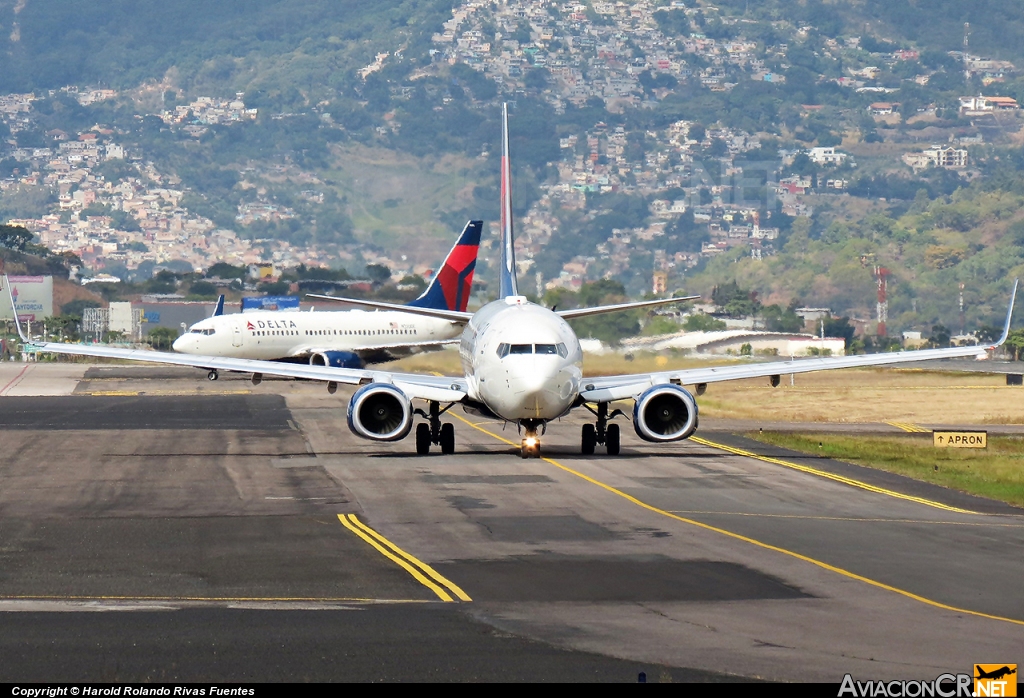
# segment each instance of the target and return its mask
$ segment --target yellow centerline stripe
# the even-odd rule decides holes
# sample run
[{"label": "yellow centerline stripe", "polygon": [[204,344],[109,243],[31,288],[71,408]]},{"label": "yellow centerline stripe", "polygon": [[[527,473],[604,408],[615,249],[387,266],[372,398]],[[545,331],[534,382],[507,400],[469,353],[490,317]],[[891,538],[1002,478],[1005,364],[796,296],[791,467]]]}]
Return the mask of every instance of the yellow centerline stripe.
[{"label": "yellow centerline stripe", "polygon": [[249,603],[258,602],[271,603],[269,602],[340,603],[427,603],[427,601],[416,599],[379,599],[356,597],[211,597],[189,596],[133,596],[111,595],[9,595],[0,597],[0,602],[9,601],[116,601],[167,602],[244,602]]},{"label": "yellow centerline stripe", "polygon": [[436,582],[445,587],[461,600],[467,602],[472,600],[459,586],[439,573],[429,565],[401,549],[382,535],[359,520],[355,514],[348,514],[349,520],[367,534],[418,568]]},{"label": "yellow centerline stripe", "polygon": [[387,558],[407,571],[412,577],[432,591],[444,602],[454,602],[453,598],[442,588],[436,584],[419,570],[408,562],[380,544],[372,537],[367,534],[358,526],[348,519],[348,515],[355,519],[354,515],[339,514],[338,517],[342,524],[370,545]]},{"label": "yellow centerline stripe", "polygon": [[[1024,620],[1003,617],[951,606],[869,578],[802,554],[757,540],[737,533],[674,514],[644,502],[614,487],[568,467],[548,457],[541,457],[542,460],[566,472],[622,498],[643,509],[689,525],[747,543],[763,549],[783,554],[857,581],[915,600],[930,606],[958,613],[1016,624],[1024,627]],[[511,446],[518,446],[514,443],[473,423],[457,414],[449,414],[475,429]]]},{"label": "yellow centerline stripe", "polygon": [[753,452],[710,441],[699,437],[690,437],[690,441],[738,455],[778,465],[876,493],[940,509],[946,511],[965,514],[978,514],[978,512],[962,509],[924,498],[905,494],[825,471],[776,458],[760,455]]},{"label": "yellow centerline stripe", "polygon": [[793,515],[762,513],[701,510],[668,510],[672,513],[677,514],[733,516],[760,518],[798,519],[830,521],[866,522],[957,526],[990,527],[1024,528],[1024,524],[1016,523],[971,522],[957,521],[923,520],[891,518],[837,517],[807,515]]}]

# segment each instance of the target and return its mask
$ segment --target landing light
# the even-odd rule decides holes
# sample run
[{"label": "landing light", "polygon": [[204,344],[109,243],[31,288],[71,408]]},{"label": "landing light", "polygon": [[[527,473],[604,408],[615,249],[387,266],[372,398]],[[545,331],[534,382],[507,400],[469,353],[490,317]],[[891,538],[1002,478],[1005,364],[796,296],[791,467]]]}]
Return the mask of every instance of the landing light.
[{"label": "landing light", "polygon": [[536,446],[538,442],[537,438],[533,437],[526,437],[525,442],[526,446],[531,447]]}]

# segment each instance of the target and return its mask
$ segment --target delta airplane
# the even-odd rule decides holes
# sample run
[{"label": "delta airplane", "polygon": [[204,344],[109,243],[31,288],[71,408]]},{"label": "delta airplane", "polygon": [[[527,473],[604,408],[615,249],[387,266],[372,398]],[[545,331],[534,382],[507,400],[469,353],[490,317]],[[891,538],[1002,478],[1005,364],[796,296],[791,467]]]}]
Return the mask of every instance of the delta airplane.
[{"label": "delta airplane", "polygon": [[[263,360],[285,361],[341,368],[362,368],[368,363],[381,363],[416,352],[440,349],[443,345],[457,342],[466,322],[411,314],[404,311],[410,307],[459,312],[465,312],[468,304],[483,222],[470,220],[424,293],[406,306],[395,305],[396,310],[373,312],[358,310],[322,312],[257,311],[239,314],[223,315],[223,295],[214,315],[195,324],[173,343],[173,350],[185,354]],[[212,380],[217,380],[218,372],[212,368],[207,375]]]},{"label": "delta airplane", "polygon": [[[610,456],[620,453],[620,429],[612,420],[624,414],[619,409],[608,411],[613,401],[633,401],[632,424],[639,439],[659,443],[687,440],[698,429],[698,405],[694,394],[702,395],[710,383],[767,376],[771,386],[779,386],[781,375],[842,368],[903,364],[926,360],[976,356],[980,359],[1007,339],[1017,286],[1015,282],[1001,339],[993,345],[785,361],[601,377],[583,377],[583,356],[578,339],[566,320],[586,315],[679,301],[666,299],[592,308],[555,311],[530,302],[517,291],[511,211],[511,179],[507,107],[503,109],[500,297],[474,313],[400,306],[381,302],[346,300],[381,310],[402,310],[453,322],[466,322],[460,345],[463,375],[448,377],[374,370],[283,364],[274,362],[53,343],[34,344],[38,351],[145,361],[251,373],[253,384],[259,384],[264,374],[324,381],[332,394],[340,383],[358,386],[348,403],[348,428],[363,439],[386,442],[402,440],[414,430],[417,454],[426,454],[435,443],[445,455],[455,451],[454,425],[441,422],[444,412],[459,404],[468,412],[515,424],[522,435],[521,454],[524,458],[540,456],[540,440],[549,424],[577,408],[587,409],[595,419],[581,427],[581,452],[592,455],[601,443]],[[415,400],[427,401],[427,410],[412,407]]]}]

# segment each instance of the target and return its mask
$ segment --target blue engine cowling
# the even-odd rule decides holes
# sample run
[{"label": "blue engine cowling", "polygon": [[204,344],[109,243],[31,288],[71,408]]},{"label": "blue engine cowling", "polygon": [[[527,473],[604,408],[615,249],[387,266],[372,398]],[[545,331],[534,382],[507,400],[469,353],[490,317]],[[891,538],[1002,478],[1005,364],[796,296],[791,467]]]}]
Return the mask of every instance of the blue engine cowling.
[{"label": "blue engine cowling", "polygon": [[650,442],[665,442],[681,440],[689,437],[696,431],[698,424],[698,408],[694,398],[687,390],[672,384],[665,384],[651,387],[635,400],[633,420],[634,428],[639,437]]},{"label": "blue engine cowling", "polygon": [[359,369],[364,367],[364,363],[359,355],[353,352],[341,351],[325,351],[315,353],[310,356],[310,365],[317,366],[326,366],[340,368],[350,368]]},{"label": "blue engine cowling", "polygon": [[350,431],[363,438],[379,441],[395,441],[403,439],[410,432],[413,422],[413,414],[410,400],[400,389],[388,383],[372,383],[358,389],[353,395],[348,406],[347,418]]}]

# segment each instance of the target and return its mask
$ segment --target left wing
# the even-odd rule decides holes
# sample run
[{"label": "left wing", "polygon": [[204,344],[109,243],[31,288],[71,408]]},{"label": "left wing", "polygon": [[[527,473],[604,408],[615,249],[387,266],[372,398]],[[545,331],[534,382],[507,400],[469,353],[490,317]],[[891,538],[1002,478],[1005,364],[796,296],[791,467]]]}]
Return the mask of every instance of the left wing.
[{"label": "left wing", "polygon": [[997,342],[987,345],[848,356],[816,358],[730,366],[680,370],[657,373],[585,378],[580,396],[587,402],[605,402],[635,397],[653,385],[668,383],[683,385],[703,385],[714,382],[846,368],[894,365],[928,360],[969,357],[986,358],[986,352],[1001,346],[1008,337],[1018,283],[1015,279],[1002,335]]}]

